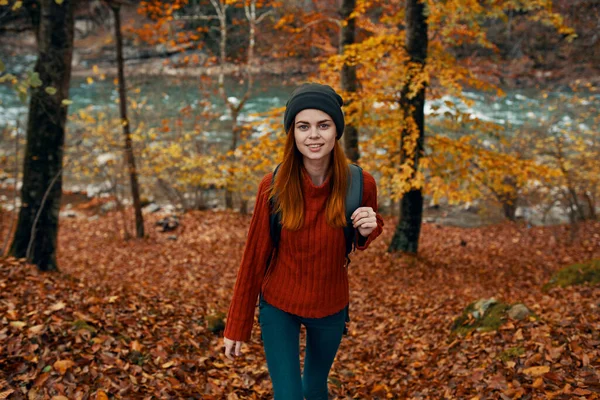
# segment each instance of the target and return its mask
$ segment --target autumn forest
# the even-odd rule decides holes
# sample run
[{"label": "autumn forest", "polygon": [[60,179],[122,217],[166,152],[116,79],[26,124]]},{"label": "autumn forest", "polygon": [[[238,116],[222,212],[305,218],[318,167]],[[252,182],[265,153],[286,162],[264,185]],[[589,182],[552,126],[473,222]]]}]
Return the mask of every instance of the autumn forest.
[{"label": "autumn forest", "polygon": [[[285,158],[284,114],[290,93],[304,81],[328,84],[343,97],[344,131],[340,143],[348,160],[372,174],[377,186],[377,212],[385,223],[382,234],[363,251],[352,251],[347,269],[350,319],[326,383],[331,399],[600,399],[600,30],[599,0],[171,0],[0,0],[0,399],[272,399],[273,391],[256,312],[252,336],[233,360],[225,356],[223,334],[244,250],[253,243],[248,234],[257,206],[257,184]],[[300,363],[304,366],[307,331],[300,331]]]}]

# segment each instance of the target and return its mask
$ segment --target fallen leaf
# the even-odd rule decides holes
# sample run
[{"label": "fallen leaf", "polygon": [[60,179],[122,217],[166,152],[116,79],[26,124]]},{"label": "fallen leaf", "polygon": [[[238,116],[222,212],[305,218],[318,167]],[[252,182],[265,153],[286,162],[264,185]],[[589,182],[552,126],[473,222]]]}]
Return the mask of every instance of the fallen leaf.
[{"label": "fallen leaf", "polygon": [[44,328],[44,325],[42,324],[38,325],[36,325],[29,328],[28,331],[29,333],[33,334],[37,334],[41,332]]},{"label": "fallen leaf", "polygon": [[532,387],[533,387],[537,389],[541,388],[544,384],[544,381],[542,377],[539,377],[533,382]]},{"label": "fallen leaf", "polygon": [[59,301],[48,308],[44,313],[47,315],[52,313],[53,312],[58,311],[65,308],[66,304],[64,303],[65,302]]},{"label": "fallen leaf", "polygon": [[572,391],[572,394],[580,396],[586,396],[591,394],[593,393],[589,390],[581,388],[576,388],[576,389]]},{"label": "fallen leaf", "polygon": [[8,390],[1,392],[0,393],[0,399],[7,399],[9,395],[13,393],[14,391],[14,389],[8,389]]},{"label": "fallen leaf", "polygon": [[550,367],[548,366],[535,366],[523,370],[523,373],[528,375],[535,376],[539,376],[544,374],[550,371]]},{"label": "fallen leaf", "polygon": [[74,362],[70,360],[58,360],[53,364],[53,368],[58,371],[61,375],[64,375],[68,369],[74,365]]},{"label": "fallen leaf", "polygon": [[96,394],[96,400],[108,400],[108,396],[107,395],[104,391],[100,390],[98,390],[98,392]]}]

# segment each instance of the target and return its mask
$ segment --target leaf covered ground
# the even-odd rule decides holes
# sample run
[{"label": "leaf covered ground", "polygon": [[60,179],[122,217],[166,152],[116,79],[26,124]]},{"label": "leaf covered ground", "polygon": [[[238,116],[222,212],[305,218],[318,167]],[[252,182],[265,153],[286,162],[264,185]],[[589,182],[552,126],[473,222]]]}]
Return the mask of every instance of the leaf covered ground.
[{"label": "leaf covered ground", "polygon": [[[555,271],[574,263],[600,257],[600,222],[582,223],[572,244],[568,226],[529,228],[514,223],[469,229],[423,224],[420,256],[394,256],[386,252],[397,219],[387,218],[383,235],[366,251],[353,256],[350,268],[351,301],[349,335],[344,337],[330,376],[330,392],[336,399],[403,399],[589,399],[600,398],[600,284],[541,290]],[[85,218],[61,219],[58,256],[60,273],[41,273],[18,259],[0,259],[0,398],[19,399],[176,399],[271,399],[271,387],[256,324],[251,342],[243,348],[243,356],[232,362],[223,357],[221,333],[214,334],[208,329],[220,312],[226,314],[251,217],[209,211],[185,213],[176,231],[165,233],[151,229],[160,215],[146,215],[148,239],[123,241],[117,231],[121,223],[118,213],[90,221]],[[510,304],[522,302],[539,317],[519,321],[507,320],[498,331],[451,336],[450,326],[470,302],[490,296]]]}]

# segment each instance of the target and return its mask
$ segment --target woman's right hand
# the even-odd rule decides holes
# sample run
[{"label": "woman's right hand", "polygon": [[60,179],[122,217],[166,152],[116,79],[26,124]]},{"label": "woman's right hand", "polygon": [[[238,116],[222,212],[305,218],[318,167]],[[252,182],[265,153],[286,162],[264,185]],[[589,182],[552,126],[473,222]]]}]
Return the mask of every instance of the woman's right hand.
[{"label": "woman's right hand", "polygon": [[241,346],[243,342],[241,341],[235,341],[224,337],[225,350],[225,354],[227,358],[233,360],[234,358],[231,353],[235,345],[235,356],[240,356],[241,354]]}]

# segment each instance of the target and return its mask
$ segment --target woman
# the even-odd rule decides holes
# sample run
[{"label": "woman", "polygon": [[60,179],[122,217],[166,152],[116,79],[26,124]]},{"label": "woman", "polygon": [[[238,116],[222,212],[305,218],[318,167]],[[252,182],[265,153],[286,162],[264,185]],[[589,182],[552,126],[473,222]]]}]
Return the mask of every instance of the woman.
[{"label": "woman", "polygon": [[[260,292],[259,318],[266,358],[276,400],[291,399],[328,399],[327,379],[344,331],[347,305],[349,301],[348,277],[345,265],[345,239],[342,227],[346,226],[345,201],[349,170],[347,159],[339,142],[344,130],[343,100],[330,86],[312,83],[299,86],[287,101],[283,124],[288,135],[284,152],[284,158],[272,186],[272,173],[267,174],[260,183],[256,203],[240,268],[238,274],[224,332],[225,355],[232,360],[232,350],[239,357],[242,342],[249,340],[253,323],[256,300]],[[382,232],[383,220],[377,212],[377,193],[375,179],[368,173],[363,171],[363,190],[362,205],[352,213],[353,225],[358,231],[358,249],[363,250]],[[275,199],[275,210],[280,210],[282,228],[277,251],[265,275],[266,262],[273,251],[269,220],[271,198]],[[306,351],[303,375],[300,370],[299,341],[300,324],[306,326]]]}]

